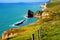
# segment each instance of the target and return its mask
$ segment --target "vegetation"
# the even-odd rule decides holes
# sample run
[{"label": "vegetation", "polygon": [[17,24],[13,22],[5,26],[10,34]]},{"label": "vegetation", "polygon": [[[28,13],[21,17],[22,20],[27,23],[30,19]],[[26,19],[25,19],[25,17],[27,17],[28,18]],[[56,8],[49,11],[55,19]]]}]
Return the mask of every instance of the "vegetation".
[{"label": "vegetation", "polygon": [[50,14],[50,19],[45,19],[43,20],[45,23],[42,28],[41,33],[41,39],[44,40],[60,40],[60,7],[59,9],[60,5],[60,1],[56,0],[52,0],[56,2],[51,2],[47,4],[47,8],[48,7],[45,11],[48,11]]},{"label": "vegetation", "polygon": [[60,1],[60,0],[52,0],[50,1],[55,2]]},{"label": "vegetation", "polygon": [[[47,21],[43,26],[41,32],[41,36],[42,40],[60,40],[59,36],[60,38],[60,14],[58,12],[57,15],[55,13],[54,15],[56,15],[56,16],[53,16],[52,20]],[[48,20],[47,18],[46,20]]]}]

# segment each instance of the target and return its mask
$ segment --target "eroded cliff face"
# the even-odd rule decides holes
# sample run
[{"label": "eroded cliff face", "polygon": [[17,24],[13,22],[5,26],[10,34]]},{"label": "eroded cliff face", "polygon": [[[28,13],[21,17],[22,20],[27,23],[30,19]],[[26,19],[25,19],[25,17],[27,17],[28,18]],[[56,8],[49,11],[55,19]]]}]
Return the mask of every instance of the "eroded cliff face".
[{"label": "eroded cliff face", "polygon": [[27,30],[25,29],[22,27],[23,28],[19,27],[21,28],[12,28],[3,32],[2,37],[2,39],[6,39],[11,38],[17,35],[21,34]]},{"label": "eroded cliff face", "polygon": [[3,32],[2,37],[2,39],[7,39],[5,38],[13,37],[17,35],[18,34],[14,32],[16,29],[17,28],[13,28],[9,30]]}]

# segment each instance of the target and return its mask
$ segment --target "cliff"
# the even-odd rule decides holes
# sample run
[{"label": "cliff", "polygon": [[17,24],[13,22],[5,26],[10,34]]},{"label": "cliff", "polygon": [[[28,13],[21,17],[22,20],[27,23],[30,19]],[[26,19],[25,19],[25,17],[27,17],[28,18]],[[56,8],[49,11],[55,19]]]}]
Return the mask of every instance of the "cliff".
[{"label": "cliff", "polygon": [[14,31],[18,30],[16,28],[12,28],[12,29],[7,30],[3,32],[2,37],[2,39],[5,39],[16,36],[18,34]]}]

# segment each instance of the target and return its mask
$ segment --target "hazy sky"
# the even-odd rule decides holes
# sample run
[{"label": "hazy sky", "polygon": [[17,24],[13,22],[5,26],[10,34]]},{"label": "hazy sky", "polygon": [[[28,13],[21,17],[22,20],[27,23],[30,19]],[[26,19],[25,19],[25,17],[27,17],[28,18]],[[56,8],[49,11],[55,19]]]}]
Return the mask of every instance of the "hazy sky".
[{"label": "hazy sky", "polygon": [[49,0],[1,0],[0,1],[0,3],[11,3],[22,2],[44,2],[45,1],[45,2]]}]

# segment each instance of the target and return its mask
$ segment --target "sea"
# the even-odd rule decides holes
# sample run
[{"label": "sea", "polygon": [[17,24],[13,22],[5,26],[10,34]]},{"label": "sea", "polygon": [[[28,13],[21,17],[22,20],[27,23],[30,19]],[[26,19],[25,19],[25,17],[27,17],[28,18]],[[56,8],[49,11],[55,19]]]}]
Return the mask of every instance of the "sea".
[{"label": "sea", "polygon": [[[30,10],[34,12],[39,11],[37,10],[41,10],[43,9],[39,6],[42,4],[44,4],[44,2],[42,3],[0,3],[0,36],[2,36],[2,33],[7,30],[11,28],[17,28],[22,26],[27,25],[34,22],[38,20],[38,18],[33,18],[35,17],[29,18],[27,18],[25,17],[29,9]],[[18,26],[14,26],[12,25],[18,22],[23,21],[21,20],[26,20],[24,23]]]}]

